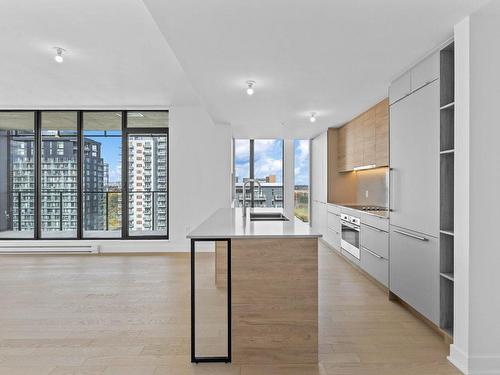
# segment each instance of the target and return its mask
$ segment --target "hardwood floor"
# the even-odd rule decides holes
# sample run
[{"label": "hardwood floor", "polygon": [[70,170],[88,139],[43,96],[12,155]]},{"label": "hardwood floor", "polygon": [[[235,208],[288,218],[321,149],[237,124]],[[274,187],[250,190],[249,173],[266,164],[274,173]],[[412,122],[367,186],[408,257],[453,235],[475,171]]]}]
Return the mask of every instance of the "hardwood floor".
[{"label": "hardwood floor", "polygon": [[[390,302],[382,291],[332,251],[321,245],[319,256],[319,301],[320,327],[319,338],[320,364],[300,366],[256,366],[213,364],[189,364],[190,316],[189,271],[189,254],[133,256],[114,255],[86,256],[0,256],[0,375],[165,375],[206,374],[231,375],[333,375],[398,374],[431,375],[460,374],[446,359],[448,349],[441,338],[397,303]],[[207,253],[206,262],[214,262]]]}]

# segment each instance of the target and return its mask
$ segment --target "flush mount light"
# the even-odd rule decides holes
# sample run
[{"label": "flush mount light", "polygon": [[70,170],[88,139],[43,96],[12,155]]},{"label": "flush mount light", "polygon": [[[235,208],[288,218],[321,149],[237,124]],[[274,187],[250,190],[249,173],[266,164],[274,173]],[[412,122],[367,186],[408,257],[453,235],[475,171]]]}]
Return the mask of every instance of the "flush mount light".
[{"label": "flush mount light", "polygon": [[354,171],[364,170],[376,168],[377,166],[374,164],[370,164],[372,165],[367,165],[356,167],[353,168]]},{"label": "flush mount light", "polygon": [[56,54],[54,58],[56,62],[61,63],[64,61],[63,54],[66,50],[60,47],[54,47],[55,50],[56,48]]},{"label": "flush mount light", "polygon": [[254,86],[256,82],[251,80],[247,81],[246,82],[247,86],[247,90],[246,91],[249,96],[252,96],[254,94],[254,90],[253,86]]},{"label": "flush mount light", "polygon": [[316,121],[316,113],[314,112],[313,111],[310,115],[310,119],[309,119],[311,123],[317,122]]}]

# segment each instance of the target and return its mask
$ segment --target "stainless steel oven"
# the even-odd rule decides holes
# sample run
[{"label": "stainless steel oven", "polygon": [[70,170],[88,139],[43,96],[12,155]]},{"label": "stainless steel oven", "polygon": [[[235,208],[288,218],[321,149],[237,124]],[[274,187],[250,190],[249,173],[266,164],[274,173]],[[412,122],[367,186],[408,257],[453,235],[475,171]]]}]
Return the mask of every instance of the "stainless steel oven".
[{"label": "stainless steel oven", "polygon": [[360,260],[360,220],[359,218],[344,214],[341,214],[341,248],[349,253],[356,258]]}]

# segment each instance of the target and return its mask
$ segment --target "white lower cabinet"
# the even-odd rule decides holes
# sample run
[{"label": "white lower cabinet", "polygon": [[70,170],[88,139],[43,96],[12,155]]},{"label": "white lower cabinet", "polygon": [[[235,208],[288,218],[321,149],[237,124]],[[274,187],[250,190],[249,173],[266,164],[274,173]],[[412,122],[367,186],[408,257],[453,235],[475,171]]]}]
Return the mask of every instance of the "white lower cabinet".
[{"label": "white lower cabinet", "polygon": [[361,224],[360,231],[360,242],[361,246],[366,248],[380,256],[386,259],[389,259],[389,236],[388,232],[365,224]]},{"label": "white lower cabinet", "polygon": [[438,240],[437,238],[402,228],[391,226],[390,233],[390,290],[420,313],[437,325],[439,322],[439,257]]},{"label": "white lower cabinet", "polygon": [[327,236],[327,214],[326,203],[321,202],[317,201],[312,201],[312,220],[311,224],[313,229],[320,233],[325,237]]},{"label": "white lower cabinet", "polygon": [[362,223],[360,229],[360,265],[362,269],[387,288],[389,285],[389,233],[379,228],[373,227]]},{"label": "white lower cabinet", "polygon": [[365,247],[362,246],[361,249],[360,260],[360,264],[361,268],[379,282],[387,288],[389,284],[389,263],[387,259],[379,255]]},{"label": "white lower cabinet", "polygon": [[340,230],[341,232],[340,217],[340,208],[331,204],[327,204],[327,220],[326,224],[327,226],[325,239],[328,244],[336,249],[340,250],[341,235]]}]

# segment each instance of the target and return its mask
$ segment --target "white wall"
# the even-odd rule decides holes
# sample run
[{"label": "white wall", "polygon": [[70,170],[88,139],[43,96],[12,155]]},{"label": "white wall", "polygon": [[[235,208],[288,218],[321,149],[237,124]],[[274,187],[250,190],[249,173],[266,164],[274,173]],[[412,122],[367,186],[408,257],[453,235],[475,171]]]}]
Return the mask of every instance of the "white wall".
[{"label": "white wall", "polygon": [[185,250],[188,243],[185,239],[187,231],[192,229],[209,216],[217,209],[223,207],[230,207],[231,189],[231,131],[229,125],[214,125],[203,107],[174,108],[171,112],[170,141],[170,224],[171,242],[167,247],[173,250]]},{"label": "white wall", "polygon": [[[170,240],[130,240],[56,241],[60,245],[83,244],[88,243],[99,244],[101,252],[136,252],[189,251],[189,242],[186,238],[187,231],[195,227],[218,208],[230,206],[231,137],[230,127],[226,125],[218,125],[214,124],[202,106],[188,106],[186,107],[175,107],[170,110],[169,139],[169,178],[170,200],[169,204]],[[19,245],[19,242],[9,241],[2,241],[2,246]],[[37,244],[52,244],[56,242],[38,240]]]},{"label": "white wall", "polygon": [[[456,161],[456,169],[466,168],[469,163],[469,176],[468,181],[459,173],[460,180],[456,182],[469,187],[469,200],[457,201],[457,205],[459,229],[466,231],[456,242],[457,246],[456,273],[455,309],[458,318],[455,324],[455,343],[452,348],[450,359],[461,367],[466,374],[500,374],[500,246],[496,237],[500,220],[500,151],[498,146],[500,137],[500,127],[498,112],[498,103],[500,103],[500,75],[497,70],[500,65],[500,49],[498,45],[500,38],[500,2],[493,1],[470,16],[470,50],[468,56],[463,48],[456,57],[464,60],[459,68],[466,68],[466,58],[470,63],[469,93],[464,81],[456,88],[460,106],[470,94],[469,106],[470,114],[469,140],[463,131],[457,134],[457,147],[469,147],[468,161],[464,153]],[[457,36],[458,46],[463,46],[467,37],[464,25],[459,25]],[[457,108],[457,115],[465,116],[457,122],[462,124],[467,121],[467,114],[462,112],[462,108]],[[461,215],[467,215],[467,208],[469,212],[468,228],[466,219]],[[462,195],[467,188],[462,186],[458,191]],[[468,276],[466,265],[468,261]]]}]

